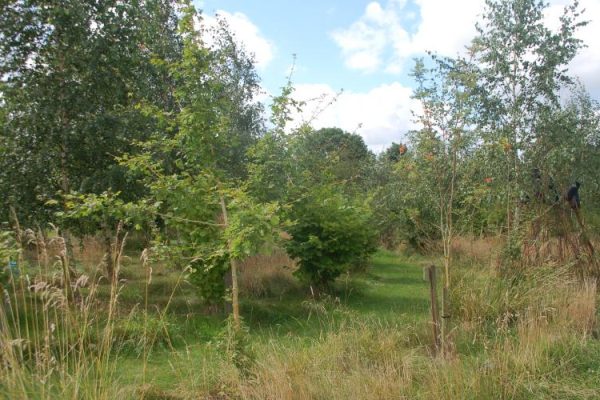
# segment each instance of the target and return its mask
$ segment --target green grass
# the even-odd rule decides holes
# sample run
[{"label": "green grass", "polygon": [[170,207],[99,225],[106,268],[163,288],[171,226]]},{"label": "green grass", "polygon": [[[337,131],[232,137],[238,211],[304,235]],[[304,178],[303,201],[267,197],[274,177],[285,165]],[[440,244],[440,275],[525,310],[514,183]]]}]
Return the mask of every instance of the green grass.
[{"label": "green grass", "polygon": [[[409,258],[380,250],[374,257],[372,266],[367,272],[339,277],[331,294],[316,300],[312,299],[308,290],[297,287],[289,289],[285,295],[243,299],[242,312],[249,334],[250,357],[256,359],[248,374],[235,368],[218,343],[224,316],[193,313],[181,320],[181,339],[170,349],[156,348],[148,359],[146,385],[148,398],[304,398],[343,399],[347,398],[468,399],[509,399],[550,398],[587,399],[600,398],[600,375],[599,342],[577,328],[573,331],[569,317],[556,315],[554,323],[546,325],[545,313],[554,306],[562,307],[557,295],[516,288],[510,292],[486,290],[501,283],[486,269],[463,268],[462,279],[455,294],[462,307],[457,307],[454,323],[454,355],[447,359],[431,359],[428,286],[422,278],[422,265],[429,260],[422,257]],[[142,361],[130,355],[120,359],[118,375],[124,387],[139,388],[142,381]],[[541,287],[555,287],[559,290],[577,290],[551,273],[535,272],[534,277]],[[501,316],[479,320],[473,317],[492,315],[489,306],[495,304],[498,311],[523,308],[519,317],[505,326]],[[539,302],[546,304],[539,315],[536,308]],[[566,300],[574,295],[562,293]]]},{"label": "green grass", "polygon": [[[310,290],[297,291],[280,298],[269,297],[258,299],[244,299],[242,303],[242,313],[251,330],[260,334],[266,332],[272,334],[313,336],[321,334],[323,330],[331,326],[337,317],[343,318],[349,314],[370,318],[374,317],[390,321],[407,322],[426,318],[428,310],[428,296],[427,287],[423,281],[421,267],[403,260],[395,253],[379,251],[374,258],[372,268],[365,273],[343,276],[338,279],[332,293],[319,301],[311,301]],[[318,316],[328,311],[338,311],[328,314],[329,319],[325,325]]]},{"label": "green grass", "polygon": [[[426,283],[422,279],[422,268],[414,262],[409,262],[392,252],[380,251],[374,257],[372,267],[365,273],[340,277],[330,295],[318,300],[311,300],[309,289],[296,289],[280,297],[246,298],[242,300],[241,312],[255,346],[263,346],[274,340],[281,344],[298,347],[307,346],[315,339],[337,330],[344,323],[349,320],[379,321],[391,325],[407,325],[428,319],[428,291]],[[195,313],[188,302],[186,307],[174,307],[181,326],[181,337],[174,341],[174,349],[155,349],[148,361],[147,383],[163,390],[175,387],[185,368],[192,368],[198,371],[208,368],[216,368],[219,358],[218,350],[214,344],[223,324],[223,315],[207,316],[200,312]],[[125,385],[140,384],[142,375],[142,361],[137,357],[126,355],[119,362],[119,375]],[[151,289],[153,293],[162,295],[165,304],[168,290],[173,288],[175,278],[164,275],[152,281],[160,288]],[[124,300],[142,300],[132,293],[134,289],[144,293],[135,283],[124,292]],[[185,296],[194,297],[184,285],[184,291],[175,296],[174,305],[186,304]],[[156,297],[150,296],[155,303]]]},{"label": "green grass", "polygon": [[[132,261],[124,267],[125,282],[120,292],[118,317],[115,321],[111,353],[116,371],[105,383],[123,398],[170,399],[388,399],[600,399],[600,344],[596,322],[598,297],[595,286],[581,283],[570,275],[567,268],[539,268],[525,271],[518,283],[502,278],[490,268],[456,265],[453,274],[452,348],[448,357],[432,357],[428,285],[422,278],[422,266],[432,261],[424,257],[408,257],[380,250],[366,272],[345,275],[339,278],[329,294],[313,298],[310,291],[289,277],[273,279],[260,297],[243,294],[241,308],[247,335],[226,335],[226,318],[220,309],[204,307],[195,295],[193,287],[181,279],[181,274],[162,266],[156,266],[148,292],[148,314],[144,314],[146,285],[144,269]],[[108,286],[100,285],[99,304],[108,302]]]},{"label": "green grass", "polygon": [[407,319],[412,320],[425,318],[428,312],[429,302],[428,286],[422,277],[422,268],[413,261],[408,261],[391,252],[380,251],[373,259],[373,268],[363,276],[359,276],[351,282],[350,286],[354,286],[356,290],[349,289],[346,305],[350,308],[364,315],[369,315],[387,319]]}]

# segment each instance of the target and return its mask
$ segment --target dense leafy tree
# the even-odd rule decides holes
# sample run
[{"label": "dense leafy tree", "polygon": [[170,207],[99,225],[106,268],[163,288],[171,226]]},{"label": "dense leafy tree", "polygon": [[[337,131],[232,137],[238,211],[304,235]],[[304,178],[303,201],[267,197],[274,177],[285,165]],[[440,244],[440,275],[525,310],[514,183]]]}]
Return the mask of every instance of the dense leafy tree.
[{"label": "dense leafy tree", "polygon": [[43,204],[45,200],[55,196],[58,190],[68,194],[71,190],[100,192],[111,188],[131,197],[139,193],[114,158],[125,151],[130,151],[132,139],[141,139],[146,135],[148,120],[133,106],[148,99],[168,108],[173,106],[169,80],[162,80],[164,71],[161,64],[164,59],[176,58],[181,46],[173,30],[174,11],[172,2],[151,0],[140,2],[68,0],[48,2],[34,1],[16,1],[4,3],[0,19],[0,74],[3,78],[1,93],[4,118],[3,127],[9,151],[3,153],[0,162],[6,178],[2,180],[2,193],[9,193],[9,202],[16,206],[22,217],[32,220],[43,220],[49,218]]},{"label": "dense leafy tree", "polygon": [[367,172],[370,165],[374,160],[374,156],[368,149],[361,136],[346,132],[339,128],[324,128],[315,131],[308,129],[297,135],[291,143],[290,152],[295,168],[300,171],[307,183],[316,184],[330,182],[336,182],[347,190],[365,183]]},{"label": "dense leafy tree", "polygon": [[318,290],[327,288],[339,275],[348,270],[352,262],[362,262],[376,250],[376,232],[369,209],[359,201],[345,197],[332,186],[322,186],[314,188],[302,198],[298,200],[290,212],[290,216],[294,221],[288,230],[292,238],[285,245],[288,254],[298,260],[299,269],[296,273],[299,277],[312,285]]}]

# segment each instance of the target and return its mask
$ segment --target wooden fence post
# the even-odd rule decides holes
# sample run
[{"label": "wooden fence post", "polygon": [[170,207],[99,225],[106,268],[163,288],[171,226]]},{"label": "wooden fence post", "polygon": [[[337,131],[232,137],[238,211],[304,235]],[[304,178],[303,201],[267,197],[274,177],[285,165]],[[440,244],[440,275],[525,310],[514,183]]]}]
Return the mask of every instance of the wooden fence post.
[{"label": "wooden fence post", "polygon": [[434,353],[437,354],[440,349],[439,316],[438,308],[437,293],[437,273],[435,265],[430,265],[432,266],[427,267],[428,278],[430,285],[431,316],[432,318],[432,329],[434,345]]}]

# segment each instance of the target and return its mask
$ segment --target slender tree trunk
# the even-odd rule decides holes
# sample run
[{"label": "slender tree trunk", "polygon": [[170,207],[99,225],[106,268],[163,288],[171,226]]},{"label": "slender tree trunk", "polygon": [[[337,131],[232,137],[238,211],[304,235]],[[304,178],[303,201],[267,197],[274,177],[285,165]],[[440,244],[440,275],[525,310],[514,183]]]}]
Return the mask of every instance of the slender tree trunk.
[{"label": "slender tree trunk", "polygon": [[[230,257],[231,272],[230,276],[231,278],[231,282],[232,300],[231,304],[235,328],[240,329],[239,293],[237,272],[238,270],[238,260]],[[220,203],[222,211],[223,221],[226,229],[228,225],[228,216],[226,204],[222,194],[220,197]],[[228,245],[231,255],[231,243],[232,242],[228,241]]]},{"label": "slender tree trunk", "polygon": [[108,232],[105,232],[104,236],[105,254],[104,258],[106,273],[107,277],[111,283],[115,283],[114,282],[116,278],[115,274],[114,255],[114,249],[111,236]]},{"label": "slender tree trunk", "polygon": [[457,162],[457,150],[454,143],[450,143],[450,148],[452,160],[451,163],[451,176],[450,185],[446,199],[446,204],[442,204],[441,211],[443,220],[442,231],[442,236],[444,255],[444,280],[442,296],[441,346],[442,353],[446,353],[449,349],[448,342],[448,333],[450,329],[450,301],[449,294],[451,281],[450,278],[450,271],[452,263],[453,220],[453,204],[456,180]]}]

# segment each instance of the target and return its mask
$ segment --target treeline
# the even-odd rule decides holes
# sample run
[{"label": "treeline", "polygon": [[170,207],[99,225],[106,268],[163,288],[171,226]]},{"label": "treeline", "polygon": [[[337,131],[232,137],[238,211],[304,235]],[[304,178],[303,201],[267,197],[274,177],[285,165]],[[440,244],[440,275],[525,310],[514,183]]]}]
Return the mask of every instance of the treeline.
[{"label": "treeline", "polygon": [[[545,3],[533,1],[488,0],[482,22],[477,24],[478,35],[474,38],[463,57],[447,58],[432,55],[428,58],[417,60],[413,73],[416,85],[414,96],[422,105],[415,116],[420,128],[409,133],[407,146],[395,144],[382,155],[383,184],[378,185],[375,210],[387,219],[380,218],[383,230],[391,240],[402,238],[419,247],[424,247],[448,234],[502,234],[518,248],[527,235],[525,231],[565,207],[565,194],[576,182],[580,182],[581,211],[591,221],[590,228],[597,231],[600,180],[597,173],[600,163],[600,107],[577,79],[569,74],[567,67],[584,45],[577,37],[577,30],[587,24],[576,1],[565,8],[557,28],[551,29],[544,24]],[[553,237],[561,230],[557,227],[545,226]]]},{"label": "treeline", "polygon": [[303,105],[294,100],[291,81],[272,100],[269,121],[257,97],[261,88],[252,57],[236,41],[223,20],[215,28],[202,28],[201,16],[189,1],[17,1],[0,5],[0,173],[1,213],[34,228],[52,221],[75,235],[96,234],[103,236],[109,253],[117,227],[146,232],[155,255],[192,271],[191,278],[206,301],[223,299],[229,270],[242,258],[277,244],[299,261],[298,275],[316,287],[325,287],[350,266],[362,266],[379,243],[392,247],[402,242],[424,250],[442,241],[448,260],[450,241],[454,234],[506,234],[518,257],[525,227],[549,208],[562,204],[563,193],[576,181],[581,182],[581,205],[588,218],[596,218],[600,196],[600,126],[598,105],[565,69],[583,45],[577,38],[577,29],[584,25],[577,3],[566,8],[556,31],[543,25],[544,4],[536,1],[488,0],[482,22],[465,57],[447,58],[433,56],[417,61],[413,73],[421,109],[414,113],[420,128],[378,156],[371,153],[360,136],[335,128],[316,130],[306,124],[290,130],[290,120]]},{"label": "treeline", "polygon": [[30,227],[44,235],[49,222],[58,225],[64,237],[97,235],[105,245],[105,273],[110,280],[118,278],[113,256],[127,231],[145,232],[152,255],[178,268],[188,268],[203,300],[221,302],[228,285],[236,296],[237,261],[278,244],[299,260],[298,276],[318,289],[324,288],[352,264],[363,264],[376,247],[376,232],[368,202],[366,168],[375,160],[360,137],[337,129],[313,130],[307,126],[289,134],[285,128],[299,104],[291,98],[292,85],[288,82],[273,101],[270,121],[264,121],[264,107],[257,99],[260,88],[252,57],[238,45],[224,20],[208,28],[190,1],[94,1],[76,0],[55,2],[15,1],[3,5],[0,14],[1,130],[0,186],[2,214],[12,223],[12,228]]}]

